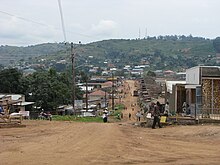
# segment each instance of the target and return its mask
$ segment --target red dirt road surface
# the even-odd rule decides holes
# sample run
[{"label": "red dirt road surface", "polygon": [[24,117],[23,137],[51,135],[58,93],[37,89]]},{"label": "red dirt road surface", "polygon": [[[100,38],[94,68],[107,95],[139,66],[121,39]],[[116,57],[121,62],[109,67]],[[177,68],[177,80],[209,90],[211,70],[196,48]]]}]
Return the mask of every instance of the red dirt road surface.
[{"label": "red dirt road surface", "polygon": [[[111,165],[124,164],[157,164],[170,165],[183,164],[187,165],[190,164],[194,165],[201,164],[220,164],[220,125],[216,124],[187,126],[169,126],[159,129],[153,129],[134,126],[135,119],[134,115],[132,120],[128,120],[127,116],[128,112],[134,113],[138,110],[137,106],[133,112],[130,105],[138,99],[127,94],[128,96],[122,100],[128,108],[124,112],[124,117],[121,122],[109,123],[85,123],[48,121],[37,121],[27,120],[22,123],[27,126],[23,128],[4,128],[0,129],[0,165],[87,165],[98,165],[107,164]],[[134,89],[134,81],[128,81],[130,88]]]}]

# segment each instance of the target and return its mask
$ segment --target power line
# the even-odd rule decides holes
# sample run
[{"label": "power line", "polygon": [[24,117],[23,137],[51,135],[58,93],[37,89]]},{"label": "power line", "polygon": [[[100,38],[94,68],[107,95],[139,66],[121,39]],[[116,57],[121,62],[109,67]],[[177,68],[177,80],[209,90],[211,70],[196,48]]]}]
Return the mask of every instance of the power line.
[{"label": "power line", "polygon": [[66,35],[64,23],[63,15],[61,3],[61,0],[58,0],[59,9],[61,18],[62,27],[64,38],[65,43],[66,41]]},{"label": "power line", "polygon": [[[31,23],[46,27],[52,29],[54,29],[60,31],[61,29],[50,25],[35,21],[31,19],[29,19],[19,16],[17,16],[13,14],[0,10],[0,13],[7,15],[11,17],[14,17],[21,20]],[[75,35],[82,36],[88,38],[93,39],[96,37],[88,35],[80,33],[72,32],[73,31],[64,30],[67,32]]]},{"label": "power line", "polygon": [[14,17],[18,19],[20,19],[24,21],[36,24],[43,26],[49,26],[49,25],[37,22],[26,18],[14,15],[7,12],[1,11],[0,12],[1,13],[2,13],[12,17]]}]

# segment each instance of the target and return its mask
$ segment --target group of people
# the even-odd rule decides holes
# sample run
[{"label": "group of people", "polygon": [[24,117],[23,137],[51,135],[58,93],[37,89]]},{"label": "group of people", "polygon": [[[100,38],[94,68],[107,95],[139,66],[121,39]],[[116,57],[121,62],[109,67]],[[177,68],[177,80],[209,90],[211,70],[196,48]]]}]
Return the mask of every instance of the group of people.
[{"label": "group of people", "polygon": [[[156,125],[157,124],[159,128],[163,128],[162,127],[160,123],[160,117],[161,115],[168,116],[169,112],[169,103],[167,102],[165,106],[165,109],[162,115],[161,110],[161,105],[158,101],[156,104],[152,104],[150,107],[150,112],[153,117],[153,120],[152,129],[155,129]],[[103,120],[104,123],[108,122],[108,115],[106,111],[104,111],[102,116]],[[142,115],[140,111],[139,111],[136,113],[137,121],[140,121]],[[129,120],[131,119],[131,113],[128,114]],[[119,119],[123,118],[123,113],[122,116],[118,116]]]},{"label": "group of people", "polygon": [[192,114],[191,113],[190,107],[188,103],[184,102],[183,101],[182,110],[183,114],[188,115]]},{"label": "group of people", "polygon": [[50,120],[51,122],[52,118],[52,114],[49,112],[45,112],[42,110],[39,115],[38,117],[39,119],[43,119]]},{"label": "group of people", "polygon": [[156,123],[160,129],[161,128],[162,128],[160,121],[160,117],[163,116],[169,117],[168,116],[170,115],[169,108],[169,104],[170,103],[166,102],[164,109],[158,100],[156,104],[154,103],[151,104],[149,108],[149,111],[147,112],[151,113],[151,116],[153,116],[153,120],[152,129],[155,129],[156,127]]},{"label": "group of people", "polygon": [[[149,108],[150,108],[148,112],[149,113],[151,113],[151,115],[153,118],[152,130],[153,129],[157,128],[156,127],[157,124],[159,128],[162,128],[160,121],[160,118],[163,114],[163,116],[167,116],[168,118],[169,112],[169,103],[167,102],[163,111],[161,104],[158,101],[156,104],[154,103],[151,104]],[[141,110],[140,112],[139,110],[136,114],[137,121],[141,121],[140,120],[142,116]],[[131,114],[129,112],[129,119],[131,118]]]}]

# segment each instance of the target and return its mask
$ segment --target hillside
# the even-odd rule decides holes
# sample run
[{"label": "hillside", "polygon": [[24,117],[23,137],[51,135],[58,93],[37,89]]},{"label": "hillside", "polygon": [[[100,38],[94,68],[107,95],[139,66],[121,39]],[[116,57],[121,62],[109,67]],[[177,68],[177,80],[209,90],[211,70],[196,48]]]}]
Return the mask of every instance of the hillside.
[{"label": "hillside", "polygon": [[[99,52],[104,52],[103,56],[107,59],[110,59],[113,63],[130,64],[140,64],[141,58],[143,63],[145,62],[151,64],[151,66],[160,69],[165,68],[166,66],[170,67],[174,66],[176,67],[180,66],[185,67],[191,67],[195,65],[202,64],[212,64],[216,63],[209,59],[215,57],[215,50],[214,52],[212,41],[201,38],[181,39],[175,39],[177,40],[172,39],[160,38],[162,39],[148,38],[150,39],[136,40],[110,40],[98,42],[90,44],[90,47],[93,47],[96,51],[99,50]],[[91,53],[93,51],[88,51]],[[87,51],[84,55],[88,53]]]},{"label": "hillside", "polygon": [[[187,36],[161,36],[157,37],[149,37],[146,39],[139,39],[133,40],[117,39],[107,40],[91,43],[89,44],[75,45],[77,54],[77,61],[79,65],[83,64],[86,60],[90,64],[94,64],[98,66],[104,66],[104,61],[115,64],[116,66],[121,67],[127,64],[133,65],[142,64],[149,64],[152,69],[171,69],[186,68],[201,64],[208,65],[216,65],[216,58],[215,60],[216,53],[213,46],[213,40],[197,37]],[[34,61],[35,57],[44,58],[51,60],[58,60],[65,59],[70,62],[70,45],[61,43],[48,43],[39,45],[23,47],[0,46],[0,58],[1,64],[6,64],[13,63],[13,61],[24,60],[30,60]],[[89,56],[94,58],[88,58]]]},{"label": "hillside", "polygon": [[61,44],[53,43],[43,43],[45,44],[33,45],[25,47],[7,46],[9,45],[4,46],[0,46],[0,64],[3,64],[8,65],[9,63],[13,63],[17,61],[18,60],[26,60],[34,58],[40,56],[44,56],[56,54],[60,51],[66,50],[66,49],[63,45],[65,44],[59,43]]}]

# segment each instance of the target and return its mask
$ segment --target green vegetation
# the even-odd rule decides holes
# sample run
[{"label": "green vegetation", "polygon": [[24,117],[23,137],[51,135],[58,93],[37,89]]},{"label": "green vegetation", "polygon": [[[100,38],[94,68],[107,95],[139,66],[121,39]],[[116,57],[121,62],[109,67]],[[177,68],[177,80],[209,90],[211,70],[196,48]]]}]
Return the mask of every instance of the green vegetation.
[{"label": "green vegetation", "polygon": [[20,89],[20,81],[22,77],[22,73],[15,69],[4,69],[6,70],[1,70],[0,73],[0,87],[1,93],[19,93]]},{"label": "green vegetation", "polygon": [[115,111],[110,115],[117,119],[119,119],[120,115],[121,117],[122,111],[124,109],[124,105],[122,104],[117,104],[115,107]]},{"label": "green vegetation", "polygon": [[[42,108],[46,111],[55,111],[58,106],[61,105],[70,104],[72,100],[71,97],[71,92],[72,94],[71,87],[71,76],[67,73],[62,73],[58,74],[54,69],[50,69],[49,71],[39,71],[27,76],[22,76],[22,73],[15,69],[7,69],[5,70],[0,71],[0,80],[1,78],[0,85],[1,93],[13,93],[17,94],[17,93],[26,95],[25,96],[27,101],[34,101],[36,106]],[[81,99],[83,94],[78,87],[75,87],[76,97],[76,99]]]},{"label": "green vegetation", "polygon": [[152,71],[149,70],[146,74],[146,76],[155,77],[156,77],[156,74]]},{"label": "green vegetation", "polygon": [[213,41],[213,46],[216,52],[219,53],[220,53],[220,37],[218,37],[214,40]]},{"label": "green vegetation", "polygon": [[68,121],[83,122],[103,122],[102,117],[79,117],[71,116],[67,116],[53,115],[53,116],[52,120],[59,121]]},{"label": "green vegetation", "polygon": [[[131,65],[148,64],[152,71],[160,69],[170,69],[177,70],[183,68],[187,68],[202,64],[205,65],[216,65],[215,54],[220,51],[219,36],[214,40],[206,39],[201,37],[185,36],[183,35],[179,36],[176,35],[172,36],[166,36],[150,37],[143,39],[132,39],[134,40],[116,39],[107,40],[81,45],[75,45],[75,49],[77,53],[77,65],[85,65],[84,69],[86,68],[86,64],[101,67],[107,67],[106,62],[114,64],[117,67],[121,68],[125,65]],[[56,62],[60,60],[65,60],[71,65],[70,54],[70,44],[56,43],[50,43],[33,46],[23,47],[0,46],[0,58],[8,57],[12,57],[11,60],[15,59],[21,63],[23,63],[28,60],[29,63],[39,63],[48,66],[52,65],[57,65]],[[56,66],[61,69],[66,67],[60,65]],[[46,59],[45,61],[41,61],[41,59]],[[14,61],[8,61],[9,64]],[[1,62],[6,61],[0,59]]]},{"label": "green vegetation", "polygon": [[[109,61],[113,63],[117,66],[123,66],[127,64],[133,65],[137,65],[145,62],[149,64],[151,70],[162,69],[171,69],[186,68],[201,64],[207,63],[203,60],[208,58],[208,55],[216,55],[214,50],[212,41],[207,39],[189,36],[188,37],[184,36],[160,36],[158,37],[152,37],[147,39],[137,40],[108,40],[89,44],[89,46],[93,46],[95,50],[101,52],[106,52],[102,56],[106,57]],[[88,52],[84,51],[84,55],[90,53],[96,55],[92,51]]]},{"label": "green vegetation", "polygon": [[117,104],[115,107],[116,110],[123,110],[125,108],[124,104]]},{"label": "green vegetation", "polygon": [[67,47],[68,46],[63,43],[45,43],[37,45],[32,45],[25,47],[7,46],[9,45],[1,46],[0,47],[0,59],[1,63],[7,65],[13,63],[15,63],[25,61],[35,61],[37,57],[41,56],[45,58],[49,58],[52,57],[51,59],[57,58],[56,57],[56,55],[59,54],[65,54]]},{"label": "green vegetation", "polygon": [[121,115],[122,111],[123,110],[116,110],[110,115],[118,117],[116,116]]}]

